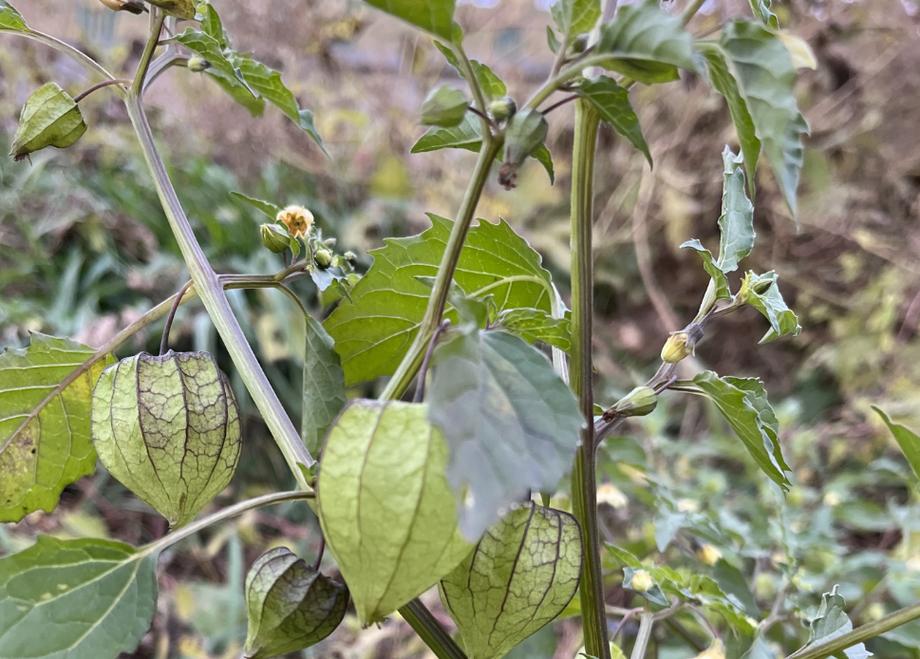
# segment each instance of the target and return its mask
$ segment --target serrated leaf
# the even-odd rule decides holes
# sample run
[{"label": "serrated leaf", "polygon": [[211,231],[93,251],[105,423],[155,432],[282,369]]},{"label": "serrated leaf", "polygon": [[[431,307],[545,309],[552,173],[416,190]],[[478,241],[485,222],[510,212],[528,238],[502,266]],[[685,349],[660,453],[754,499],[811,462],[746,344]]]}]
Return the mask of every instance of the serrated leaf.
[{"label": "serrated leaf", "polygon": [[426,405],[357,399],[348,405],[331,430],[322,456],[317,498],[320,519],[326,540],[348,585],[360,620],[365,624],[377,622],[438,582],[466,557],[472,549],[457,529],[456,500],[445,476],[448,448],[440,432],[427,421]]},{"label": "serrated leaf", "polygon": [[30,95],[22,109],[17,129],[10,147],[10,156],[18,161],[32,153],[50,146],[63,149],[72,145],[85,133],[87,128],[81,111],[74,99],[55,82],[47,82]]},{"label": "serrated leaf", "polygon": [[771,10],[772,0],[749,0],[750,6],[755,17],[765,25],[774,29],[779,29],[779,22],[777,17]]},{"label": "serrated leaf", "polygon": [[5,0],[0,0],[0,30],[4,31],[21,32],[28,32],[29,29],[22,16],[10,3]]},{"label": "serrated leaf", "polygon": [[[415,336],[425,312],[431,290],[418,277],[435,277],[452,227],[452,221],[430,214],[432,226],[421,234],[412,237],[386,239],[384,247],[372,251],[374,262],[367,274],[356,284],[348,300],[343,300],[323,324],[335,341],[336,351],[341,357],[347,385],[392,373]],[[510,308],[527,307],[550,311],[552,295],[550,275],[541,265],[541,257],[504,221],[497,224],[481,221],[469,231],[460,257],[454,280],[467,295],[474,298],[492,294],[499,311]]]},{"label": "serrated leaf", "polygon": [[447,476],[460,501],[460,527],[467,538],[475,539],[498,518],[503,511],[529,492],[553,490],[569,469],[585,422],[572,392],[559,377],[546,356],[519,338],[502,331],[477,331],[457,335],[436,347],[431,360],[431,381],[427,397],[430,421],[444,433],[450,452]]},{"label": "serrated leaf", "polygon": [[330,425],[346,403],[344,376],[338,355],[334,352],[334,342],[320,323],[311,316],[306,316],[306,348],[303,373],[303,398],[301,434],[307,448],[312,455],[317,455],[321,448],[321,441]]},{"label": "serrated leaf", "polygon": [[112,475],[166,518],[172,526],[181,526],[189,521],[229,484],[235,471],[240,452],[240,431],[239,412],[231,386],[209,353],[169,353],[156,357],[145,353],[123,359],[103,372],[93,391],[92,422],[93,441],[101,462]]},{"label": "serrated leaf", "polygon": [[155,572],[156,556],[118,542],[96,539],[62,540],[40,535],[35,544],[23,551],[0,559],[0,659],[96,659],[133,651],[149,627],[155,610],[157,584]]},{"label": "serrated leaf", "polygon": [[590,32],[595,26],[601,15],[601,9],[599,0],[558,0],[551,6],[551,14],[554,22],[563,36],[562,43],[568,46],[579,34]]},{"label": "serrated leaf", "polygon": [[721,377],[711,371],[704,371],[693,378],[692,383],[715,404],[725,420],[730,425],[763,472],[785,491],[791,484],[788,478],[789,468],[782,455],[782,449],[778,439],[778,423],[767,398],[765,389],[759,379],[749,378]]},{"label": "serrated leaf", "polygon": [[578,523],[570,514],[532,504],[510,512],[484,535],[473,552],[455,569],[441,581],[440,590],[445,606],[457,624],[463,647],[470,659],[498,659],[558,616],[576,593],[582,559],[582,548]]},{"label": "serrated leaf", "polygon": [[761,338],[760,343],[766,343],[784,336],[794,336],[799,334],[801,330],[797,316],[786,304],[779,289],[777,273],[772,271],[759,275],[749,271],[742,286],[747,292],[745,296],[745,302],[758,310],[770,323],[771,329]]},{"label": "serrated leaf", "polygon": [[92,388],[105,366],[113,361],[110,355],[97,360],[95,350],[72,341],[35,333],[28,348],[0,352],[0,456],[0,522],[14,522],[36,510],[53,510],[64,487],[95,470],[96,455],[90,437],[90,409]]},{"label": "serrated leaf", "polygon": [[217,11],[211,3],[207,1],[201,1],[197,4],[195,18],[200,24],[202,30],[217,41],[222,48],[229,47],[229,41],[228,36],[223,28],[222,22]]},{"label": "serrated leaf", "polygon": [[652,160],[648,145],[642,133],[638,118],[630,103],[628,91],[619,85],[612,78],[601,76],[597,78],[587,80],[575,90],[582,97],[588,100],[597,111],[603,121],[611,126],[618,133],[625,138],[645,156],[651,167]]},{"label": "serrated leaf", "polygon": [[872,406],[872,409],[879,415],[890,431],[895,439],[908,462],[916,477],[920,479],[920,437],[915,433],[903,425],[893,422],[886,413],[876,406]]},{"label": "serrated leaf", "polygon": [[724,27],[720,40],[722,49],[727,54],[754,123],[756,133],[790,210],[796,213],[796,193],[804,156],[802,137],[809,132],[808,125],[798,108],[794,93],[796,73],[788,52],[780,40],[763,26],[752,22],[734,21]]},{"label": "serrated leaf", "polygon": [[762,146],[756,134],[756,129],[745,98],[741,91],[738,81],[729,65],[728,56],[717,43],[698,43],[698,48],[705,60],[711,85],[725,98],[736,131],[743,156],[750,194],[753,196],[756,168]]},{"label": "serrated leaf", "polygon": [[621,7],[613,21],[602,26],[600,39],[595,50],[599,54],[610,54],[610,60],[604,63],[605,67],[616,71],[645,84],[668,82],[678,78],[678,67],[692,71],[696,69],[692,45],[692,37],[684,30],[679,17],[670,15],[662,11],[657,0],[644,0],[638,4]]},{"label": "serrated leaf", "polygon": [[568,318],[555,318],[549,313],[541,309],[525,308],[506,309],[498,315],[496,324],[501,327],[531,343],[542,342],[568,352],[571,348],[571,326]]},{"label": "serrated leaf", "polygon": [[229,196],[246,204],[262,213],[274,222],[277,218],[278,214],[282,211],[281,207],[271,202],[246,195],[236,191],[231,191]]},{"label": "serrated leaf", "polygon": [[[807,648],[831,641],[853,630],[853,625],[846,613],[846,601],[838,592],[839,587],[835,585],[830,593],[823,593],[822,601],[815,616],[807,622],[810,629],[810,641],[803,647]],[[863,643],[859,643],[843,650],[842,654],[848,659],[866,659],[872,656]]]},{"label": "serrated leaf", "polygon": [[348,605],[348,590],[344,585],[319,573],[285,547],[276,547],[261,555],[253,564],[246,578],[245,589],[247,605],[248,629],[244,652],[245,659],[263,659],[298,652],[319,642],[331,634],[342,621]]},{"label": "serrated leaf", "polygon": [[371,5],[401,19],[434,35],[450,41],[454,40],[454,26],[453,17],[455,0],[365,0]]}]

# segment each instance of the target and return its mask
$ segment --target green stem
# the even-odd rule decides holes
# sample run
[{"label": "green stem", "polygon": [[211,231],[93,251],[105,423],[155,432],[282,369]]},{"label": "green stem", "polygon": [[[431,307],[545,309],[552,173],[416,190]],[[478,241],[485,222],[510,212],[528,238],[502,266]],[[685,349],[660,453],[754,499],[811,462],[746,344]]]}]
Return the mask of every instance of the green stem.
[{"label": "green stem", "polygon": [[578,400],[586,425],[581,434],[581,441],[576,453],[571,485],[573,512],[579,522],[584,552],[580,588],[586,653],[601,659],[610,659],[605,609],[603,577],[599,552],[599,534],[596,515],[596,468],[594,444],[592,377],[593,371],[591,343],[593,326],[593,264],[592,241],[594,165],[599,118],[595,111],[585,100],[576,103],[571,190],[571,262],[572,342],[569,377],[570,385]]},{"label": "green stem", "polygon": [[915,604],[892,613],[877,621],[858,627],[850,632],[835,638],[825,643],[805,648],[790,655],[786,659],[821,659],[835,655],[845,649],[866,641],[870,640],[909,622],[920,619],[920,604]]},{"label": "green stem", "polygon": [[414,340],[385,389],[381,395],[381,400],[390,400],[398,398],[404,394],[415,376],[427,349],[432,334],[440,324],[449,294],[454,272],[457,266],[464,242],[489,173],[491,165],[502,145],[501,140],[485,137],[478,158],[441,260],[426,311]]},{"label": "green stem", "polygon": [[311,467],[315,461],[306,449],[300,436],[269,382],[232,311],[221,284],[197,240],[157,149],[149,123],[138,96],[131,92],[126,100],[127,112],[137,135],[144,157],[151,172],[158,195],[197,292],[252,398],[260,412],[300,487],[306,490],[310,487],[301,466]]},{"label": "green stem", "polygon": [[439,659],[466,659],[466,655],[453,640],[431,613],[417,598],[398,611],[418,635]]},{"label": "green stem", "polygon": [[236,516],[250,510],[287,501],[301,500],[313,498],[313,492],[295,491],[289,491],[260,496],[235,504],[180,528],[153,542],[141,548],[141,553],[145,555],[155,554],[208,527]]},{"label": "green stem", "polygon": [[154,54],[158,45],[159,37],[166,18],[166,14],[161,12],[151,17],[151,33],[146,43],[140,58],[132,85],[131,90],[132,95],[138,97],[142,96],[147,73]]},{"label": "green stem", "polygon": [[644,659],[650,639],[655,619],[654,614],[650,613],[645,613],[640,618],[640,625],[637,636],[629,659]]},{"label": "green stem", "polygon": [[[52,48],[76,61],[93,74],[97,74],[109,80],[115,80],[115,76],[92,58],[73,46],[54,37],[45,33],[30,28],[27,32],[10,32],[10,34],[21,36],[36,41]],[[119,92],[123,94],[123,90],[119,89]]]}]

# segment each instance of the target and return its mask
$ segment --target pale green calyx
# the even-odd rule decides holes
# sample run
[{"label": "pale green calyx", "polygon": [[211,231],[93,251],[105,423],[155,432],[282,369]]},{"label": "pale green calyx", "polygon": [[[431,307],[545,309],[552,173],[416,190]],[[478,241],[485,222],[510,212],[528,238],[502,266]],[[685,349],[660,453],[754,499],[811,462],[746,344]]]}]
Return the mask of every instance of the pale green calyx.
[{"label": "pale green calyx", "polygon": [[173,527],[187,523],[229,483],[235,471],[240,451],[239,411],[230,384],[210,354],[201,352],[177,353],[171,351],[160,357],[144,353],[124,359],[103,372],[93,392],[92,417],[93,441],[101,462],[117,479],[166,518]]},{"label": "pale green calyx", "polygon": [[278,547],[266,552],[254,562],[247,576],[245,586],[248,617],[248,631],[243,656],[249,659],[259,659],[294,653],[317,643],[333,632],[343,619],[348,604],[348,591],[345,585],[319,573],[285,547]]},{"label": "pale green calyx", "polygon": [[259,228],[262,245],[274,253],[280,253],[286,251],[290,245],[291,237],[281,225],[268,223],[262,223]]},{"label": "pale green calyx", "polygon": [[18,161],[32,153],[50,146],[61,148],[67,148],[76,142],[86,131],[86,125],[79,107],[73,98],[56,83],[50,82],[42,86],[31,95],[22,109],[17,130],[10,149],[10,156]]},{"label": "pale green calyx", "polygon": [[468,102],[464,94],[458,90],[447,86],[441,86],[432,90],[423,102],[421,114],[421,124],[444,127],[452,127],[457,125],[462,121],[468,106]]},{"label": "pale green calyx", "polygon": [[615,404],[613,409],[617,416],[623,417],[648,415],[656,408],[657,404],[658,396],[654,389],[648,386],[644,385],[635,388],[622,398]]},{"label": "pale green calyx", "polygon": [[499,181],[507,190],[516,187],[517,169],[525,159],[529,156],[543,143],[548,131],[548,124],[542,113],[535,109],[527,108],[517,112],[511,117],[505,132],[505,143],[503,163],[499,171]]}]

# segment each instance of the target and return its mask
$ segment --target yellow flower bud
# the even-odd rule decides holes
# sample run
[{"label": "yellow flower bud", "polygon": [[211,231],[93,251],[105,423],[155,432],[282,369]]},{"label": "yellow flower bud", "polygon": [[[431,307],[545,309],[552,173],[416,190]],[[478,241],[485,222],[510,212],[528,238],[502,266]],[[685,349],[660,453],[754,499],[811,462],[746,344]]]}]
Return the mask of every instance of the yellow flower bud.
[{"label": "yellow flower bud", "polygon": [[331,251],[322,247],[314,253],[314,261],[319,267],[324,269],[330,266],[333,261],[333,255]]},{"label": "yellow flower bud", "polygon": [[628,500],[624,493],[612,483],[606,482],[598,486],[597,491],[597,499],[598,503],[605,503],[616,509],[623,508],[628,505]]},{"label": "yellow flower bud", "polygon": [[314,222],[314,215],[307,209],[298,205],[289,205],[277,214],[276,220],[284,225],[292,237],[298,238],[306,236],[310,231]]},{"label": "yellow flower bud", "polygon": [[697,558],[706,565],[711,566],[715,565],[722,557],[722,554],[720,550],[711,544],[705,543],[696,552]]},{"label": "yellow flower bud", "polygon": [[135,0],[98,0],[106,7],[114,11],[127,11],[135,14],[139,14],[147,10],[142,2]]},{"label": "yellow flower bud", "polygon": [[724,646],[721,640],[715,639],[711,645],[705,650],[696,656],[694,659],[725,659],[726,655]]},{"label": "yellow flower bud", "polygon": [[693,349],[688,332],[684,331],[672,332],[661,350],[661,358],[663,362],[674,364],[679,362],[693,353]]},{"label": "yellow flower bud", "polygon": [[654,581],[651,575],[644,569],[639,569],[633,573],[629,588],[634,591],[640,593],[644,593],[650,590],[654,585]]}]

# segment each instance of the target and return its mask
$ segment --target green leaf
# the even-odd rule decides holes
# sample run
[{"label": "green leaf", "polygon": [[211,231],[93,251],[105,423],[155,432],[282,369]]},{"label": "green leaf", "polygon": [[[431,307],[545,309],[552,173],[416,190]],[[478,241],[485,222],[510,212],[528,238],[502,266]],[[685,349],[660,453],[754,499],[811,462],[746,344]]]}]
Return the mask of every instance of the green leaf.
[{"label": "green leaf", "polygon": [[444,604],[457,624],[463,647],[470,659],[501,659],[515,646],[556,618],[572,598],[577,589],[582,558],[582,548],[578,523],[569,513],[531,504],[510,512],[484,535],[473,553],[441,581],[440,588]]},{"label": "green leaf", "polygon": [[148,629],[155,611],[157,585],[155,572],[156,556],[118,542],[96,539],[62,540],[40,535],[35,544],[23,551],[0,559],[0,659],[94,659],[132,652]]},{"label": "green leaf", "polygon": [[710,251],[697,239],[693,239],[684,242],[679,246],[683,249],[691,249],[697,252],[702,262],[704,270],[709,274],[715,286],[715,295],[717,300],[722,299],[730,299],[731,295],[728,280],[725,274],[721,269]]},{"label": "green leaf", "polygon": [[645,84],[668,82],[678,78],[678,67],[693,71],[696,67],[692,49],[693,39],[684,29],[679,17],[670,15],[660,9],[658,0],[644,0],[638,4],[621,7],[613,21],[602,26],[600,39],[595,50],[599,54],[610,54],[610,60],[604,63],[605,67],[616,71]]},{"label": "green leaf", "polygon": [[459,124],[467,112],[468,102],[465,95],[461,91],[445,85],[432,89],[424,100],[421,111],[421,123],[430,126],[453,127]]},{"label": "green leaf", "polygon": [[460,500],[460,527],[467,538],[476,538],[499,518],[500,512],[532,491],[552,491],[569,469],[585,422],[572,392],[559,377],[546,356],[519,338],[502,331],[477,331],[456,335],[436,348],[431,359],[431,382],[427,396],[430,419],[443,433],[451,450],[447,476]]},{"label": "green leaf", "polygon": [[751,116],[759,139],[789,208],[795,215],[796,209],[796,195],[804,154],[802,139],[809,131],[808,125],[798,108],[794,93],[796,74],[790,55],[781,41],[760,24],[735,20],[724,27],[720,40],[722,48],[727,54]]},{"label": "green leaf", "polygon": [[[430,214],[432,226],[421,234],[412,237],[385,239],[385,246],[372,251],[374,262],[367,274],[355,285],[348,300],[343,300],[324,323],[341,358],[347,385],[392,373],[414,338],[425,312],[431,290],[419,277],[435,277],[452,227],[452,221]],[[521,307],[551,311],[552,293],[550,275],[541,265],[541,257],[504,221],[497,224],[481,221],[469,231],[459,260],[454,280],[469,297],[493,296],[498,310]]]},{"label": "green leaf", "polygon": [[[807,622],[810,629],[810,639],[805,648],[829,642],[853,630],[853,625],[846,613],[846,601],[838,592],[839,587],[835,585],[830,593],[823,593],[822,601],[815,616]],[[863,643],[859,643],[844,650],[842,654],[848,659],[866,659],[872,656],[867,650]]]},{"label": "green leaf", "polygon": [[784,336],[794,336],[799,334],[801,330],[797,316],[786,304],[779,290],[776,273],[771,271],[758,276],[752,272],[747,273],[740,292],[747,304],[752,305],[756,309],[770,322],[771,328],[761,339],[759,343],[766,343]]},{"label": "green leaf", "polygon": [[322,460],[316,498],[324,536],[349,587],[359,618],[364,625],[376,622],[431,587],[461,562],[472,549],[457,529],[456,501],[445,476],[448,448],[441,434],[428,422],[425,405],[359,400],[351,402],[330,432]]},{"label": "green leaf", "polygon": [[791,484],[788,478],[789,467],[784,460],[778,437],[778,424],[774,413],[767,399],[766,392],[760,380],[755,378],[720,377],[712,371],[704,371],[693,378],[692,383],[714,403],[726,421],[730,425],[763,472],[786,491]]},{"label": "green leaf", "polygon": [[211,3],[207,1],[201,1],[197,3],[195,19],[199,21],[202,30],[217,41],[222,48],[226,48],[230,46],[228,36],[223,27],[222,22],[217,11]]},{"label": "green leaf", "polygon": [[371,5],[403,20],[447,41],[453,41],[455,36],[453,17],[455,5],[454,0],[365,0]]},{"label": "green leaf", "polygon": [[[475,77],[487,101],[503,97],[507,94],[507,86],[490,67],[477,60],[473,59],[470,63]],[[465,77],[463,70],[457,57],[450,46],[435,40],[434,44],[448,62],[457,72],[461,78]]]},{"label": "green leaf", "polygon": [[625,138],[645,156],[650,166],[653,164],[649,148],[642,133],[638,118],[630,103],[628,91],[619,85],[612,78],[601,76],[595,79],[588,79],[576,89],[577,93],[591,103],[600,115],[602,120],[608,124],[618,133]]},{"label": "green leaf", "polygon": [[725,98],[736,131],[743,156],[750,194],[754,195],[756,168],[761,149],[761,143],[757,136],[753,118],[750,113],[747,102],[740,89],[739,83],[730,67],[727,55],[717,43],[701,42],[697,46],[705,61],[711,85]]},{"label": "green leaf", "polygon": [[252,96],[256,96],[255,91],[250,87],[236,63],[231,60],[233,52],[224,48],[218,40],[206,32],[189,27],[173,39],[206,60],[209,64],[208,72],[212,75],[218,76],[227,83],[239,85]]},{"label": "green leaf", "polygon": [[544,310],[529,308],[515,308],[505,310],[498,315],[497,325],[522,338],[530,343],[542,342],[568,352],[571,347],[571,326],[568,318],[555,318]]},{"label": "green leaf", "polygon": [[86,126],[81,110],[73,98],[55,82],[48,82],[30,95],[21,112],[19,123],[10,148],[10,156],[18,161],[30,154],[50,146],[64,149],[75,143],[86,132]]},{"label": "green leaf", "polygon": [[771,10],[772,0],[748,0],[755,17],[768,27],[774,29],[779,29],[779,22],[777,17]]},{"label": "green leaf", "polygon": [[334,352],[334,342],[320,323],[308,315],[306,319],[306,348],[303,375],[303,398],[301,434],[307,449],[316,456],[321,450],[321,441],[330,425],[346,403],[344,376],[338,355]]},{"label": "green leaf", "polygon": [[274,203],[246,195],[236,191],[232,191],[228,194],[233,198],[246,204],[259,211],[274,222],[277,218],[279,213],[281,213],[282,208]]},{"label": "green leaf", "polygon": [[10,4],[5,0],[0,0],[0,31],[26,32],[30,31],[28,27],[20,13]]},{"label": "green leaf", "polygon": [[285,547],[276,547],[261,555],[253,564],[246,578],[245,586],[248,617],[248,629],[244,655],[248,659],[263,659],[298,652],[319,642],[332,633],[342,621],[348,605],[348,590],[344,585],[319,573]]},{"label": "green leaf", "polygon": [[538,161],[544,168],[547,173],[551,184],[553,184],[555,180],[554,166],[551,152],[549,150],[544,144],[539,145],[530,156]]},{"label": "green leaf", "polygon": [[112,475],[166,518],[173,527],[187,523],[230,483],[241,451],[239,411],[229,382],[209,353],[176,353],[170,351],[159,357],[145,353],[124,359],[102,372],[93,393],[92,420],[93,441],[101,462]]},{"label": "green leaf", "polygon": [[28,348],[0,352],[0,456],[0,522],[14,522],[39,509],[49,512],[54,509],[65,486],[94,471],[96,458],[90,437],[90,404],[93,385],[105,366],[113,361],[110,355],[97,360],[95,350],[72,341],[35,333]]},{"label": "green leaf", "polygon": [[152,4],[161,8],[168,14],[175,16],[182,19],[190,20],[194,18],[196,13],[194,0],[146,0]]},{"label": "green leaf", "polygon": [[595,26],[601,15],[601,9],[599,0],[557,0],[551,8],[551,14],[554,22],[563,36],[562,43],[567,46],[580,34],[590,32]]},{"label": "green leaf", "polygon": [[915,475],[920,479],[920,437],[905,426],[892,422],[886,413],[876,406],[871,407],[882,419],[894,437]]}]

